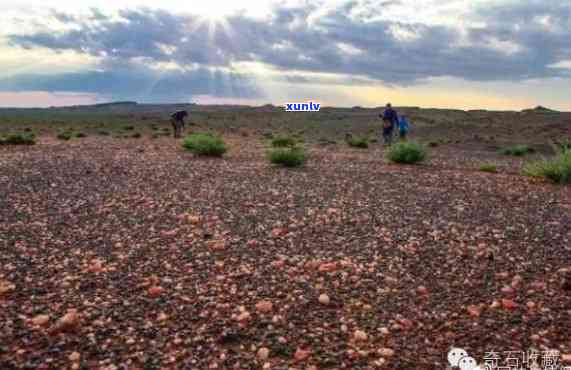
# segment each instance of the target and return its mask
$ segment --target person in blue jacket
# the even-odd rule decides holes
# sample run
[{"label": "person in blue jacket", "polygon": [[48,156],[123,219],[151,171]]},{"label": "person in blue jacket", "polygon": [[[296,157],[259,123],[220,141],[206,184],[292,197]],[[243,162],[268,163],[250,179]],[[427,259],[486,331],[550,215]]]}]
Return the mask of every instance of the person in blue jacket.
[{"label": "person in blue jacket", "polygon": [[399,136],[400,140],[405,141],[408,133],[409,133],[410,129],[410,125],[406,117],[407,116],[401,115],[398,122],[399,122],[398,126],[399,130]]},{"label": "person in blue jacket", "polygon": [[393,109],[391,104],[389,102],[386,106],[386,108],[381,116],[383,121],[383,136],[385,145],[392,145],[392,138],[394,129],[398,124],[398,117],[397,112]]}]

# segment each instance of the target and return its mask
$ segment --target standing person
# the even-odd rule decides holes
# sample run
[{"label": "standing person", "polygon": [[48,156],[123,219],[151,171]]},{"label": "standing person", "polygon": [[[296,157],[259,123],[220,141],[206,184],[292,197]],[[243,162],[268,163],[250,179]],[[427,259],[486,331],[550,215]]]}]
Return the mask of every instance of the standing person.
[{"label": "standing person", "polygon": [[171,123],[173,127],[174,134],[174,138],[178,138],[181,137],[182,130],[183,130],[185,125],[184,118],[188,116],[188,112],[184,110],[182,111],[178,111],[172,114],[171,117]]},{"label": "standing person", "polygon": [[383,123],[383,136],[385,145],[392,145],[392,138],[395,126],[399,125],[398,124],[398,117],[397,112],[393,109],[391,104],[388,103],[384,112],[382,115]]},{"label": "standing person", "polygon": [[399,132],[399,137],[401,141],[406,141],[406,139],[407,135],[410,130],[410,126],[406,116],[402,115],[399,118],[399,126],[398,124]]}]

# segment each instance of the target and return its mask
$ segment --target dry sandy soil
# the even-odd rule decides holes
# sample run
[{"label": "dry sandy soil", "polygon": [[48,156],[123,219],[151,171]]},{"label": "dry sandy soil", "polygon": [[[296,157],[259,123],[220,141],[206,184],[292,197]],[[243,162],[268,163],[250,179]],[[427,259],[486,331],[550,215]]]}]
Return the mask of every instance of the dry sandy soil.
[{"label": "dry sandy soil", "polygon": [[[265,158],[266,143],[259,137],[271,128],[237,124],[223,132],[231,150],[223,159],[200,159],[180,148],[180,143],[169,137],[132,139],[93,135],[67,142],[57,141],[49,130],[40,136],[37,146],[0,146],[0,369],[446,369],[449,347],[462,347],[481,363],[486,353],[554,349],[570,361],[571,344],[571,189],[523,177],[518,172],[525,159],[503,157],[468,131],[462,139],[432,148],[429,162],[419,166],[386,165],[380,144],[363,151],[325,142],[321,132],[305,139],[311,158],[304,168],[292,170],[275,168]],[[476,171],[479,163],[498,163],[498,175]],[[565,135],[569,127],[563,124],[557,135]]]}]

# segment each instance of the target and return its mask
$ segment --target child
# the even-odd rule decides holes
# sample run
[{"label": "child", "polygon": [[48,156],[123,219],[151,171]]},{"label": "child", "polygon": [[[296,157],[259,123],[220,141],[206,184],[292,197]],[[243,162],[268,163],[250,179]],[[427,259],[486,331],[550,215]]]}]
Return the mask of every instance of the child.
[{"label": "child", "polygon": [[408,121],[405,116],[400,116],[399,119],[399,125],[398,123],[399,129],[399,134],[400,140],[405,141],[408,133],[410,129],[410,126]]}]

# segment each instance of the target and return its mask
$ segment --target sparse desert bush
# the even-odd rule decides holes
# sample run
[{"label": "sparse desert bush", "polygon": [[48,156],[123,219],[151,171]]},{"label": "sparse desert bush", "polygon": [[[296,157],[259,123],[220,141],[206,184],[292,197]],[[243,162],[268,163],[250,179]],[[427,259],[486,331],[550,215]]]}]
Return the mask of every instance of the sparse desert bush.
[{"label": "sparse desert bush", "polygon": [[369,139],[366,137],[360,137],[349,136],[346,140],[347,144],[352,147],[365,149],[369,147]]},{"label": "sparse desert bush", "polygon": [[494,164],[484,164],[479,167],[479,171],[493,173],[497,173],[497,166]]},{"label": "sparse desert bush", "polygon": [[424,161],[427,156],[427,151],[424,146],[418,143],[410,141],[412,142],[400,142],[390,147],[388,151],[387,156],[388,160],[394,163],[408,164],[412,164]]},{"label": "sparse desert bush", "polygon": [[571,149],[566,150],[561,150],[554,158],[548,159],[544,159],[527,164],[524,168],[524,174],[534,177],[539,177],[548,179],[556,183],[565,184],[571,183]]},{"label": "sparse desert bush", "polygon": [[188,150],[198,155],[207,156],[212,156],[219,157],[223,155],[227,150],[226,145],[222,138],[213,135],[208,133],[197,133],[187,136],[183,141],[183,147]]},{"label": "sparse desert bush", "polygon": [[127,131],[130,131],[135,129],[135,127],[130,125],[128,126],[124,126],[123,129]]},{"label": "sparse desert bush", "polygon": [[84,133],[80,132],[76,134],[75,137],[80,138],[84,138],[88,136]]},{"label": "sparse desert bush", "polygon": [[137,132],[134,133],[130,136],[133,138],[140,138],[142,137],[141,133]]},{"label": "sparse desert bush", "polygon": [[536,151],[532,148],[526,145],[515,145],[517,146],[507,147],[500,150],[500,153],[504,155],[517,156],[524,156],[531,153],[535,152]]},{"label": "sparse desert bush", "polygon": [[35,139],[35,135],[31,133],[23,133],[25,134],[18,133],[10,134],[5,137],[0,137],[0,145],[33,145],[36,143]]},{"label": "sparse desert bush", "polygon": [[108,136],[111,134],[107,131],[99,131],[99,133],[98,131],[99,135],[104,136]]},{"label": "sparse desert bush", "polygon": [[156,139],[157,139],[164,136],[170,136],[170,133],[168,132],[156,132],[151,135],[151,138]]},{"label": "sparse desert bush", "polygon": [[318,143],[318,144],[322,146],[335,145],[337,144],[337,141],[322,137],[323,138],[319,138]]},{"label": "sparse desert bush", "polygon": [[559,141],[555,143],[555,146],[556,150],[561,151],[571,150],[571,139],[566,139],[568,140]]},{"label": "sparse desert bush", "polygon": [[71,140],[73,137],[73,133],[68,131],[63,131],[65,132],[60,132],[57,136],[58,139],[66,141]]},{"label": "sparse desert bush", "polygon": [[430,141],[428,144],[429,147],[437,147],[441,144],[439,142],[435,141]]},{"label": "sparse desert bush", "polygon": [[291,147],[289,148],[280,148],[274,149],[269,152],[269,159],[271,163],[279,165],[286,167],[297,167],[302,165],[307,161],[307,156],[305,152],[302,148],[298,147]]},{"label": "sparse desert bush", "polygon": [[287,136],[277,136],[272,139],[271,143],[272,147],[279,148],[288,147],[292,147],[296,145],[296,141],[293,137]]}]

